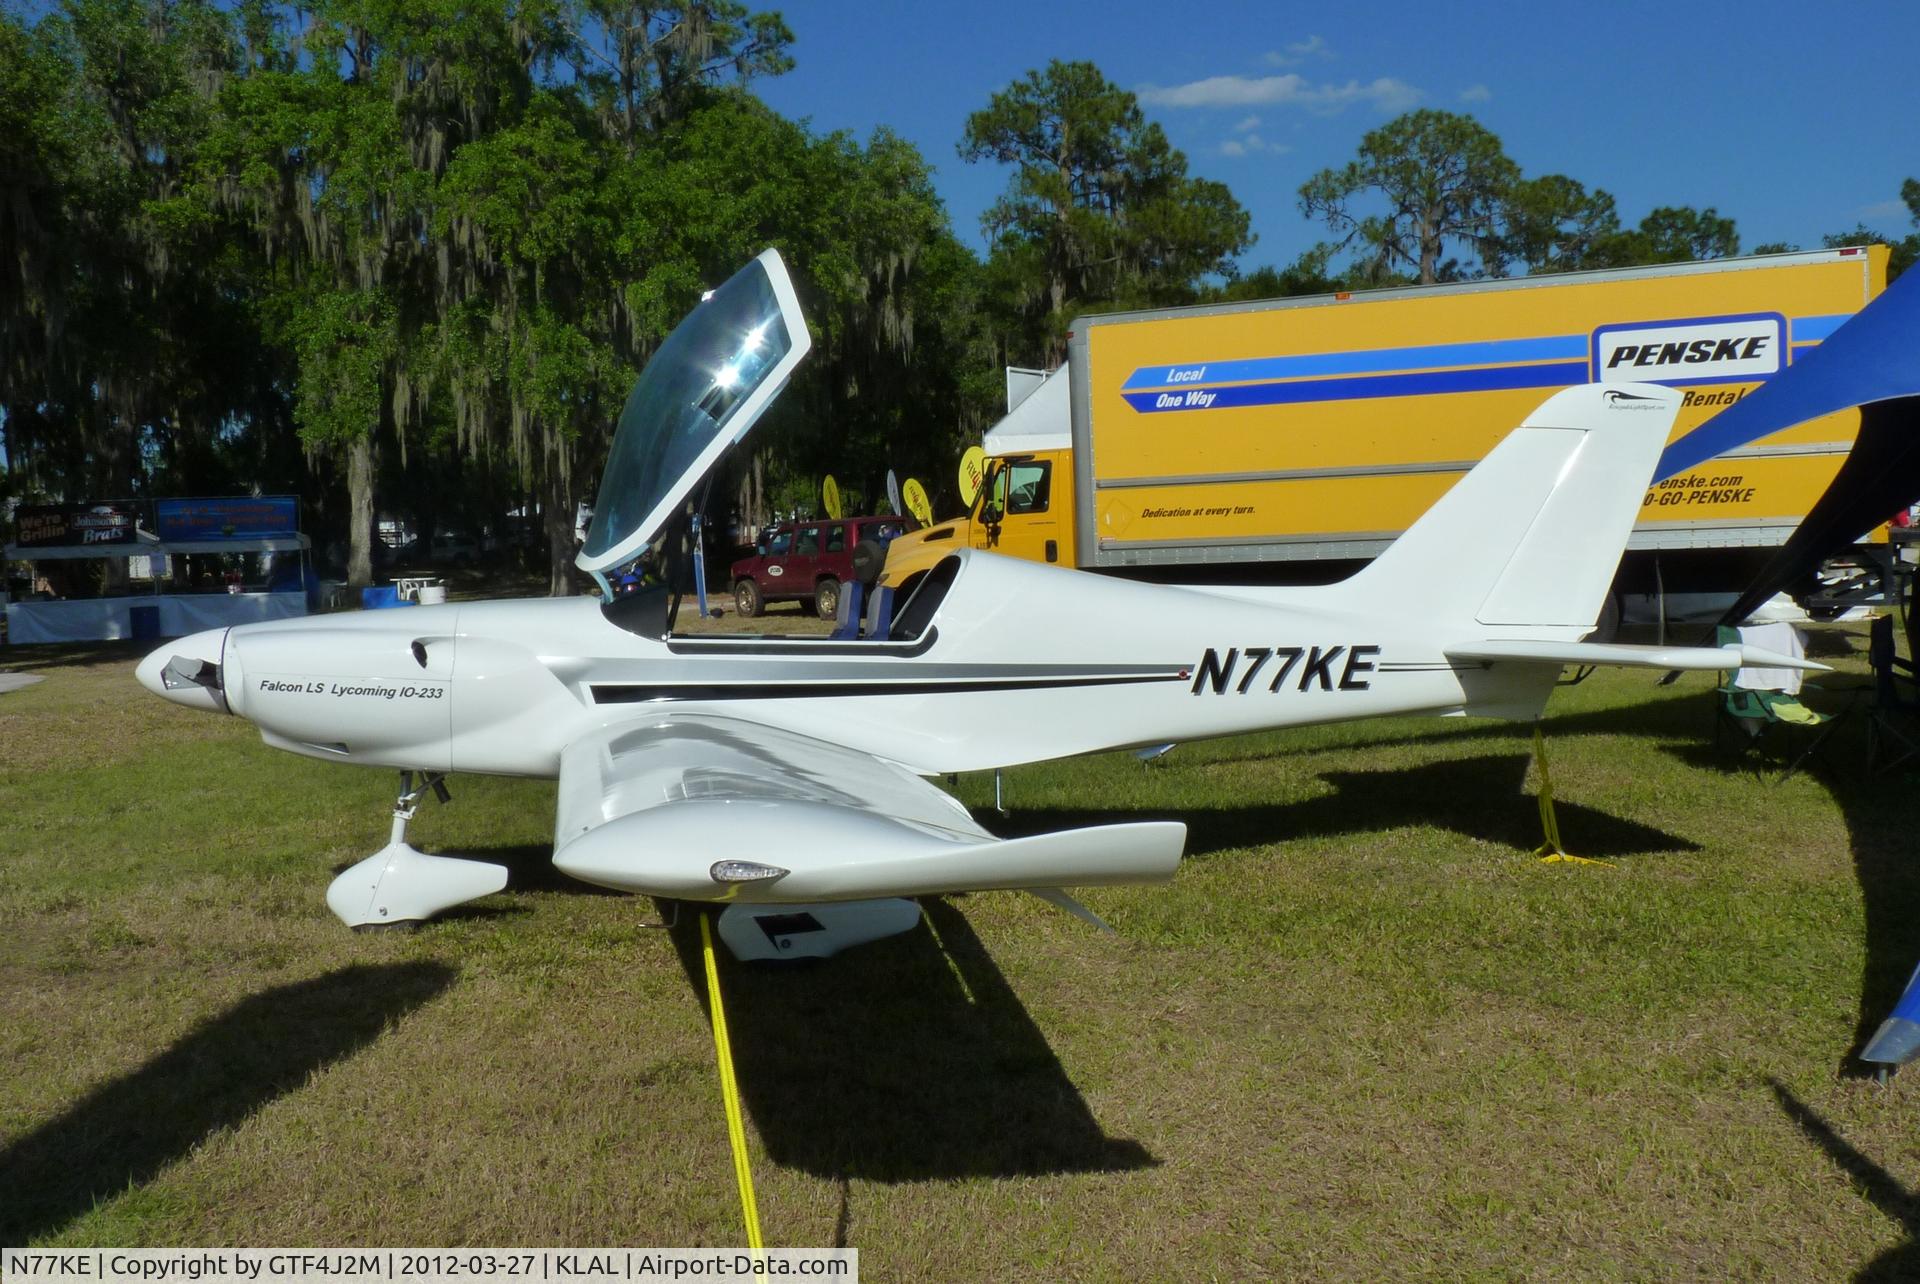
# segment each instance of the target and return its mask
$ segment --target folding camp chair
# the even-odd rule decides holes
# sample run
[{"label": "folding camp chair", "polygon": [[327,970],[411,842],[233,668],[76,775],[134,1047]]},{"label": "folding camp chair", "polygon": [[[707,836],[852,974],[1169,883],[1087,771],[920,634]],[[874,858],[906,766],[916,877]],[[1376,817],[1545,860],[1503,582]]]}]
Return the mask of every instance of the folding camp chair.
[{"label": "folding camp chair", "polygon": [[[1731,730],[1741,751],[1751,748],[1764,752],[1763,741],[1770,737],[1780,740],[1782,773],[1776,784],[1793,776],[1813,754],[1820,750],[1841,715],[1822,714],[1805,706],[1798,698],[1798,671],[1760,671],[1741,669],[1728,674],[1716,689],[1717,711],[1715,730],[1716,747],[1722,745],[1722,730]],[[1790,631],[1776,638],[1769,629],[1769,637],[1750,636],[1745,639],[1770,649],[1801,653],[1797,635]],[[1715,636],[1718,645],[1738,645],[1747,631],[1720,625]],[[1808,738],[1796,754],[1796,732]]]},{"label": "folding camp chair", "polygon": [[1915,661],[1898,656],[1894,640],[1893,621],[1888,615],[1875,618],[1870,627],[1868,655],[1874,678],[1874,698],[1869,713],[1867,765],[1869,775],[1897,767],[1920,754],[1920,682],[1916,681]]}]

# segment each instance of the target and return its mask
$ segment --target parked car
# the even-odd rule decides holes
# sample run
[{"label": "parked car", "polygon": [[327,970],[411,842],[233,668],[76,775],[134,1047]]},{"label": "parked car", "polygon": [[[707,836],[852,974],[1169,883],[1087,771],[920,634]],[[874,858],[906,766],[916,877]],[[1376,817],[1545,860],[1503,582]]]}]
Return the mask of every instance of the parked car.
[{"label": "parked car", "polygon": [[883,547],[907,528],[905,518],[872,516],[777,523],[762,530],[752,555],[734,562],[730,573],[737,608],[742,616],[758,616],[766,602],[780,600],[811,600],[820,618],[835,618],[842,584],[852,579],[854,546],[868,540]]},{"label": "parked car", "polygon": [[477,560],[483,551],[481,542],[468,535],[442,532],[434,534],[429,545],[430,559],[440,563],[468,564]]},{"label": "parked car", "polygon": [[429,541],[416,538],[389,550],[385,559],[379,556],[383,543],[376,540],[374,562],[376,566],[387,564],[410,567],[456,565],[470,565],[477,561],[483,552],[482,542],[463,534],[436,533]]}]

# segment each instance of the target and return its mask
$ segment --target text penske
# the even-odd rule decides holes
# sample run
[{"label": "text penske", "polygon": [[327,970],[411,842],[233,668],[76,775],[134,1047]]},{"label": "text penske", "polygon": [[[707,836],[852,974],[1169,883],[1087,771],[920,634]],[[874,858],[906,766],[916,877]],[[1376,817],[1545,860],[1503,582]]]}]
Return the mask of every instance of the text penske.
[{"label": "text penske", "polygon": [[1656,367],[1677,364],[1697,364],[1727,361],[1751,361],[1765,354],[1772,338],[1769,334],[1719,339],[1702,339],[1678,342],[1656,342],[1639,345],[1622,345],[1613,351],[1606,366],[1611,370],[1626,364],[1635,367]]},{"label": "text penske", "polygon": [[1292,690],[1361,691],[1370,689],[1370,679],[1363,675],[1374,673],[1381,648],[1375,645],[1227,647],[1224,652],[1208,647],[1195,669],[1191,694],[1248,694],[1264,681],[1264,691],[1278,693],[1292,681]]},{"label": "text penske", "polygon": [[1689,474],[1663,480],[1644,495],[1642,508],[1754,503],[1757,487],[1749,484],[1744,476],[1736,474],[1712,476]]}]

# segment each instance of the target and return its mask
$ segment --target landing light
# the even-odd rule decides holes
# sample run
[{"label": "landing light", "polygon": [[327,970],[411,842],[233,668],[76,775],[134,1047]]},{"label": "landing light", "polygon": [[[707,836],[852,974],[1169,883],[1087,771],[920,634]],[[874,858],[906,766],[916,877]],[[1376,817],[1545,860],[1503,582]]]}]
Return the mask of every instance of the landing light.
[{"label": "landing light", "polygon": [[738,883],[764,881],[780,878],[791,872],[786,869],[743,860],[729,859],[714,863],[710,869],[710,876],[714,881],[724,883]]}]

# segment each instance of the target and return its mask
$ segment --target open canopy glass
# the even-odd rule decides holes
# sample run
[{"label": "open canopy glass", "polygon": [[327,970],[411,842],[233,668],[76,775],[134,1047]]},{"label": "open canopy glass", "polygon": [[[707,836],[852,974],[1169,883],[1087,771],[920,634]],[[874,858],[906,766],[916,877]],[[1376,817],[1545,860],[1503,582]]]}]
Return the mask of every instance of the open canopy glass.
[{"label": "open canopy glass", "polygon": [[622,411],[599,490],[592,522],[576,565],[597,575],[643,554],[729,447],[744,436],[785,385],[791,373],[810,348],[810,338],[786,269],[777,252],[770,249],[705,297],[673,331],[645,367]]}]

